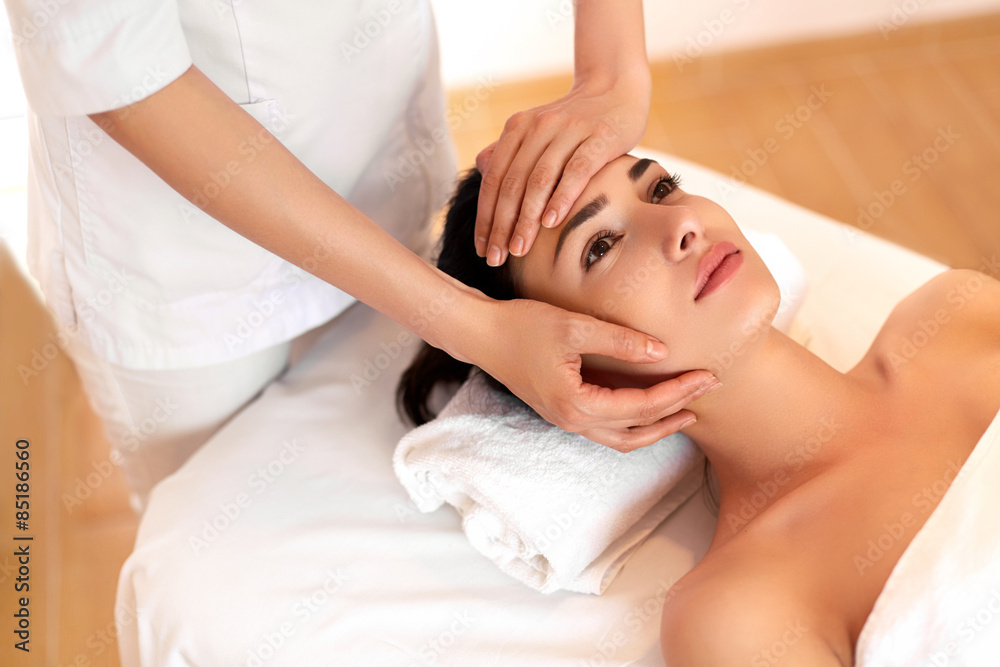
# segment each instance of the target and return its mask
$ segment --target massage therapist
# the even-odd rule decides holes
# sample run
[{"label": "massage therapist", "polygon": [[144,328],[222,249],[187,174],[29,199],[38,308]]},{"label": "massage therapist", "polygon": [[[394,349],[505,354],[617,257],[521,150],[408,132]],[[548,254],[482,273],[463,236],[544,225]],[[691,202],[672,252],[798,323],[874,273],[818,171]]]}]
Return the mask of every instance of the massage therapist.
[{"label": "massage therapist", "polygon": [[[151,486],[181,465],[207,438],[284,370],[302,335],[329,321],[357,299],[394,318],[431,343],[490,372],[549,421],[622,451],[648,444],[679,429],[694,416],[681,408],[713,383],[704,370],[647,389],[609,390],[585,383],[579,374],[581,354],[600,354],[640,363],[665,356],[665,345],[643,334],[532,301],[496,302],[452,280],[418,256],[429,219],[452,190],[456,172],[440,78],[433,16],[427,0],[253,2],[237,0],[5,0],[29,107],[29,263],[60,326],[59,340],[72,355],[141,510]],[[566,97],[510,118],[499,141],[476,159],[484,175],[476,232],[477,251],[495,265],[528,251],[540,224],[558,226],[593,173],[640,141],[648,115],[650,90],[641,1],[577,0],[574,85]]]}]

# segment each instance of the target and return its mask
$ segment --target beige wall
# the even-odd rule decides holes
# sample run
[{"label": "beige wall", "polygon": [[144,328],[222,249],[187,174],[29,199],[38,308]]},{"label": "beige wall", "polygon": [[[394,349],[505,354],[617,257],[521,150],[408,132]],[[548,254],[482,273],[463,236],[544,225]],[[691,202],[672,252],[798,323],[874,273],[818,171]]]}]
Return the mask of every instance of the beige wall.
[{"label": "beige wall", "polygon": [[[645,0],[647,49],[652,59],[666,59],[772,43],[881,30],[890,41],[893,25],[919,23],[1000,10],[999,0]],[[441,36],[445,82],[449,85],[470,85],[483,75],[500,81],[570,70],[572,66],[572,0],[506,0],[502,2],[479,0],[433,0]]]}]

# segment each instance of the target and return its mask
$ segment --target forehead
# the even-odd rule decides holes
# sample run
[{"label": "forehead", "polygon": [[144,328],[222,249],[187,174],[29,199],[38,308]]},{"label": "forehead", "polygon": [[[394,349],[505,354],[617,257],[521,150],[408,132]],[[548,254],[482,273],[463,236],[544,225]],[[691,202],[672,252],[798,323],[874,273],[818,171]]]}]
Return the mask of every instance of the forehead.
[{"label": "forehead", "polygon": [[631,155],[627,154],[614,159],[599,170],[590,180],[571,208],[562,225],[600,193],[608,193],[617,188],[625,187],[630,189],[634,183],[646,170],[645,168],[633,169],[641,166],[639,162],[656,164],[650,160],[637,158]]},{"label": "forehead", "polygon": [[653,161],[637,158],[631,155],[623,155],[608,163],[592,177],[561,223],[553,228],[540,228],[538,238],[553,236],[557,239],[580,211],[595,203],[595,199],[603,195],[613,205],[617,196],[627,195],[634,190],[635,182],[648,168],[648,164],[657,164]]},{"label": "forehead", "polygon": [[[529,253],[521,258],[511,257],[516,278],[524,297],[543,298],[541,286],[547,283],[553,272],[553,261],[559,238],[573,217],[600,195],[607,196],[609,203],[606,209],[611,209],[625,197],[632,196],[636,187],[630,177],[630,169],[641,160],[631,155],[623,155],[604,166],[589,182],[560,225],[553,228],[541,227]],[[575,241],[569,240],[561,250],[561,256],[574,251]],[[587,236],[586,232],[576,231],[577,235]],[[565,264],[566,257],[561,257],[560,265]],[[551,294],[543,300],[552,300]]]}]

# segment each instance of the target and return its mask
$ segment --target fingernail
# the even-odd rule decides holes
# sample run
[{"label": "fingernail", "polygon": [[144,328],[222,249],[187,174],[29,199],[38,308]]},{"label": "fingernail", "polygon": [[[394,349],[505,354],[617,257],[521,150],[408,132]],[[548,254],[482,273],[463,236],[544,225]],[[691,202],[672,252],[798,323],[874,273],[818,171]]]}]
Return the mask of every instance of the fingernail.
[{"label": "fingernail", "polygon": [[549,209],[545,214],[542,220],[542,225],[547,228],[551,228],[556,224],[557,214],[555,210]]},{"label": "fingernail", "polygon": [[490,266],[495,267],[500,265],[501,256],[501,252],[498,246],[492,245],[489,249],[487,260],[487,264]]},{"label": "fingernail", "polygon": [[683,430],[683,429],[691,426],[697,422],[697,419],[692,417],[679,426],[679,430]]},{"label": "fingernail", "polygon": [[663,343],[648,338],[647,343],[647,355],[653,358],[658,359],[665,357],[667,352],[667,348]]},{"label": "fingernail", "polygon": [[477,237],[475,243],[478,256],[483,257],[485,254],[487,242],[487,239],[483,237]]},{"label": "fingernail", "polygon": [[722,388],[722,384],[719,380],[715,380],[708,383],[703,384],[699,389],[703,391],[702,395],[706,395],[716,391]]},{"label": "fingernail", "polygon": [[510,250],[511,254],[516,256],[520,256],[522,252],[524,244],[524,240],[519,236],[515,236],[512,240],[510,246]]}]

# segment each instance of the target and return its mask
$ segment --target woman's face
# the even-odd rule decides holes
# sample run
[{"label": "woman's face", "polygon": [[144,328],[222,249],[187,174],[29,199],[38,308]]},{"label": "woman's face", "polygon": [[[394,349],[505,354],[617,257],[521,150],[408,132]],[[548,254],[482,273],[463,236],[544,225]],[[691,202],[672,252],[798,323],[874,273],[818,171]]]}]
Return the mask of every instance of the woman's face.
[{"label": "woman's face", "polygon": [[669,346],[668,358],[656,364],[632,365],[605,358],[587,358],[585,365],[589,370],[606,372],[618,384],[644,384],[688,370],[706,368],[717,373],[751,345],[772,320],[780,299],[776,282],[726,211],[714,201],[682,191],[659,163],[626,155],[607,164],[590,182],[562,225],[552,229],[542,228],[528,255],[512,259],[520,294],[651,334]]}]

